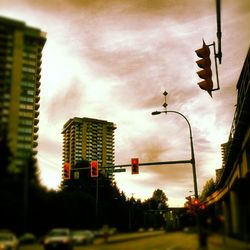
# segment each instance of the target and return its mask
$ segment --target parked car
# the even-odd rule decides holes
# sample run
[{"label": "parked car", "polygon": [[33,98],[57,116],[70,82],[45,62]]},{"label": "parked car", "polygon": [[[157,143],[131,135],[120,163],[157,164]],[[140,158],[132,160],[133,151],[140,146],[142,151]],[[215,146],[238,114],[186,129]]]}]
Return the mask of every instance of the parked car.
[{"label": "parked car", "polygon": [[89,230],[74,230],[76,231],[72,231],[72,238],[75,245],[82,245],[93,244],[94,240],[94,233]]},{"label": "parked car", "polygon": [[37,242],[37,238],[34,234],[30,233],[25,233],[19,237],[19,243],[22,244],[33,244]]},{"label": "parked car", "polygon": [[10,232],[0,232],[0,250],[17,250],[18,248],[19,243],[18,239],[14,233]]},{"label": "parked car", "polygon": [[53,250],[57,249],[62,250],[72,250],[73,248],[73,243],[70,229],[66,228],[54,228],[56,229],[51,229],[47,235],[46,234],[43,241],[44,249],[47,250]]}]

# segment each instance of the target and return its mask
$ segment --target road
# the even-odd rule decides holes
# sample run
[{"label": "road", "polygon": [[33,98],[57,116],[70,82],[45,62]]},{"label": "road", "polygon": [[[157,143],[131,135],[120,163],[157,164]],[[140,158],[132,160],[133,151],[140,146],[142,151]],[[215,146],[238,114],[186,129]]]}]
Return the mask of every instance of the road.
[{"label": "road", "polygon": [[[87,246],[75,246],[73,250],[134,250],[132,249],[139,250],[192,250],[197,249],[197,236],[193,234],[182,233],[180,232],[176,233],[154,232],[149,232],[147,233],[141,233],[121,235],[116,235],[109,238],[107,242],[102,239],[97,239],[93,245]],[[25,246],[21,246],[19,250],[43,250],[43,247],[40,245],[30,245]]]}]

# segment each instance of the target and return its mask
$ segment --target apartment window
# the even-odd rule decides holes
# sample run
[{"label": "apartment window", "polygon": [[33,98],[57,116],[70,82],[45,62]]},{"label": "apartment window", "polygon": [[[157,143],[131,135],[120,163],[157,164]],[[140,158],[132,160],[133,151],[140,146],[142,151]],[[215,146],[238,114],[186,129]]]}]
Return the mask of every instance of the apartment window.
[{"label": "apartment window", "polygon": [[31,53],[23,52],[23,55],[25,58],[36,59],[36,53]]},{"label": "apartment window", "polygon": [[33,105],[29,104],[20,104],[20,109],[29,110],[33,110]]},{"label": "apartment window", "polygon": [[33,131],[31,127],[19,127],[18,130],[19,133],[25,133],[32,134]]},{"label": "apartment window", "polygon": [[24,67],[31,66],[33,66],[35,69],[36,65],[36,61],[28,58],[24,58],[23,63]]},{"label": "apartment window", "polygon": [[5,66],[6,69],[11,69],[12,68],[12,64],[10,63],[6,63]]},{"label": "apartment window", "polygon": [[2,112],[3,115],[5,115],[9,114],[9,110],[7,109],[3,109]]},{"label": "apartment window", "polygon": [[33,148],[31,143],[26,143],[20,142],[17,144],[17,148],[20,149],[30,149],[31,150]]},{"label": "apartment window", "polygon": [[24,125],[32,125],[33,123],[33,121],[31,120],[25,119],[21,119],[19,122],[19,124]]},{"label": "apartment window", "polygon": [[34,81],[35,79],[35,74],[30,72],[23,72],[23,79],[26,80],[30,80]]},{"label": "apartment window", "polygon": [[22,87],[27,87],[34,88],[35,84],[34,82],[24,81],[22,81],[21,84]]},{"label": "apartment window", "polygon": [[18,135],[17,139],[18,137],[18,141],[22,141],[25,142],[23,141],[30,142],[32,141],[32,137],[31,136],[23,135]]},{"label": "apartment window", "polygon": [[32,118],[33,116],[33,112],[31,113],[32,112],[27,112],[19,111],[19,116],[24,117]]},{"label": "apartment window", "polygon": [[33,98],[31,97],[21,96],[20,98],[21,102],[26,102],[33,103]]},{"label": "apartment window", "polygon": [[34,94],[34,90],[27,90],[26,94],[29,95],[33,96]]},{"label": "apartment window", "polygon": [[25,67],[22,68],[23,72],[27,73],[25,72],[31,73],[35,73],[36,71],[36,69],[35,68],[27,67],[23,66]]}]

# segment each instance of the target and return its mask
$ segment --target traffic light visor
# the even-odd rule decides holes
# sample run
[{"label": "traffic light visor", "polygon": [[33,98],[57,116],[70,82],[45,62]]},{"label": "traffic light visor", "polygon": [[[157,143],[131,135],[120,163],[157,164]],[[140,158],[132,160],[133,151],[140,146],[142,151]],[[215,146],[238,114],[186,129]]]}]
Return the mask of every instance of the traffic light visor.
[{"label": "traffic light visor", "polygon": [[206,58],[210,56],[210,51],[209,46],[205,44],[204,39],[203,42],[203,47],[199,49],[195,50],[196,53],[198,57],[202,58]]},{"label": "traffic light visor", "polygon": [[201,68],[207,68],[211,66],[211,60],[209,59],[210,60],[206,59],[202,58],[202,59],[196,61],[197,65]]}]

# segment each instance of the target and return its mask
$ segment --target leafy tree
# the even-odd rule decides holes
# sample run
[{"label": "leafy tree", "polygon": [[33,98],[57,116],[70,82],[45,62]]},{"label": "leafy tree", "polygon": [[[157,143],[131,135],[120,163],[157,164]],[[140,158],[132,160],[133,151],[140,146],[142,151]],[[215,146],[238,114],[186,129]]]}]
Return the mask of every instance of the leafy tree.
[{"label": "leafy tree", "polygon": [[213,178],[212,178],[208,180],[203,187],[203,188],[202,192],[200,196],[200,200],[203,201],[216,190],[215,186],[215,182],[214,182]]},{"label": "leafy tree", "polygon": [[160,210],[166,209],[168,206],[168,199],[166,195],[162,190],[158,189],[154,191],[152,197],[146,200],[145,203],[145,204],[149,209]]}]

